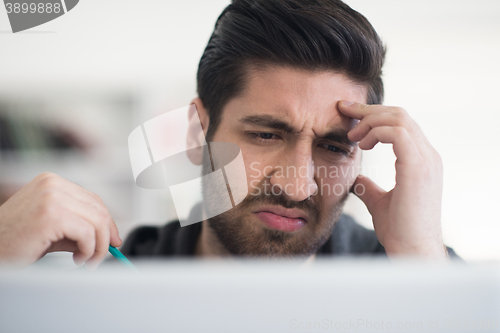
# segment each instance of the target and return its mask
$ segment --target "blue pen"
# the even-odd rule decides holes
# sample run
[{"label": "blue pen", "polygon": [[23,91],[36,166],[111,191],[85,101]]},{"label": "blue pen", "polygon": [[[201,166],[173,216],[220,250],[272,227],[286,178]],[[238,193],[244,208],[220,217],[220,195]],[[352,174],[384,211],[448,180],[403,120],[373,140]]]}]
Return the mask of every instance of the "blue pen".
[{"label": "blue pen", "polygon": [[121,263],[128,268],[133,270],[137,270],[137,268],[120,252],[117,248],[110,245],[109,248],[109,252]]}]

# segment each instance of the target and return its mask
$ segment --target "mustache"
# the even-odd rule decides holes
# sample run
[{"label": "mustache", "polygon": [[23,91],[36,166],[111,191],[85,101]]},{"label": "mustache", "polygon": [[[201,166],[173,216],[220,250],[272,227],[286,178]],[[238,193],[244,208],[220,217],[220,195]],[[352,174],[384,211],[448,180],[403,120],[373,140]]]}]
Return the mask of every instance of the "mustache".
[{"label": "mustache", "polygon": [[298,209],[302,210],[308,214],[311,220],[318,220],[321,210],[320,204],[316,199],[317,195],[313,195],[302,201],[296,201],[292,200],[282,191],[278,194],[271,193],[273,191],[268,192],[264,191],[267,186],[271,186],[265,180],[248,195],[242,203],[243,204],[251,206],[259,204],[267,204],[281,206],[288,209]]}]

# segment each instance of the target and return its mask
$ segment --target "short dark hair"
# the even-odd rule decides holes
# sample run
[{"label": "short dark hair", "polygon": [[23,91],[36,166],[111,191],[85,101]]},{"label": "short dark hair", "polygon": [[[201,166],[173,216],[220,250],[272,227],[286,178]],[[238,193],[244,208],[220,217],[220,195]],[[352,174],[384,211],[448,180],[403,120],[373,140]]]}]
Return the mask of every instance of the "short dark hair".
[{"label": "short dark hair", "polygon": [[376,31],[364,16],[352,9],[340,0],[234,0],[225,9],[216,22],[214,30],[200,61],[197,76],[197,90],[210,118],[207,140],[212,138],[220,122],[222,110],[229,100],[239,95],[244,89],[250,66],[257,64],[286,66],[313,71],[332,70],[346,75],[355,82],[365,85],[368,91],[367,100],[369,104],[381,104],[383,99],[383,85],[381,77],[385,53],[385,49]]}]

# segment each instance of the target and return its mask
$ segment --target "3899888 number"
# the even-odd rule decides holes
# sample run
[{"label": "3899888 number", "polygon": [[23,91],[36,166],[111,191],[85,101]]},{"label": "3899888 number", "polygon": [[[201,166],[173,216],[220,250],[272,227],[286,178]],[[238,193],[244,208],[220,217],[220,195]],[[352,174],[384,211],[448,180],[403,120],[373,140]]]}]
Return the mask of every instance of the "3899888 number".
[{"label": "3899888 number", "polygon": [[13,13],[42,13],[48,13],[46,14],[55,13],[60,13],[62,9],[61,9],[61,3],[4,3],[8,14]]}]

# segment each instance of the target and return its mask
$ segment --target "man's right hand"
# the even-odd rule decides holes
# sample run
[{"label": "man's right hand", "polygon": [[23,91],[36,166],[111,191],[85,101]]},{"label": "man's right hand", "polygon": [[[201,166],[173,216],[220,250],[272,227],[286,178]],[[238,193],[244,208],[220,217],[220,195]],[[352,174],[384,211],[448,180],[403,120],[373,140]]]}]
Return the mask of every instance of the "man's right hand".
[{"label": "man's right hand", "polygon": [[19,264],[24,266],[34,263],[49,252],[62,251],[74,252],[73,259],[77,265],[84,263],[94,269],[103,259],[107,253],[110,244],[116,247],[120,246],[122,242],[118,234],[118,229],[102,200],[96,195],[71,182],[51,173],[43,173],[35,178],[15,194],[0,207],[0,262]]}]

